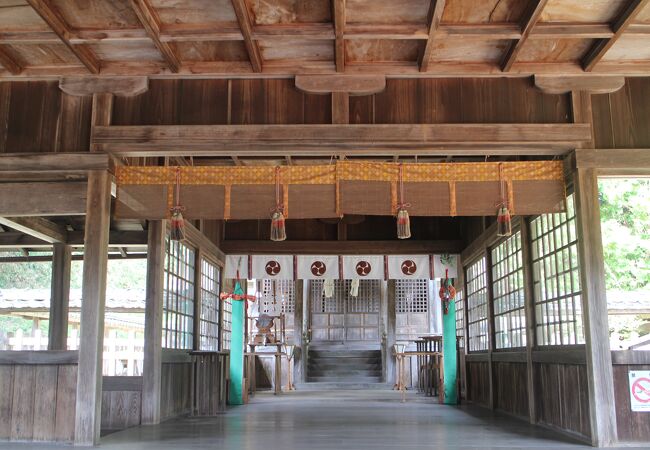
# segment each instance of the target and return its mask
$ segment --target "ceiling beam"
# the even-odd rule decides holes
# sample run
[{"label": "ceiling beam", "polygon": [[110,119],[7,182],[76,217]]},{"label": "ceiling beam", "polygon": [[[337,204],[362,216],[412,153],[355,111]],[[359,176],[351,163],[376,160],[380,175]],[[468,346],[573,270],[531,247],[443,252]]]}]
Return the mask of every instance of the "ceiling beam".
[{"label": "ceiling beam", "polygon": [[93,128],[92,145],[101,150],[120,156],[169,156],[173,155],[202,156],[236,155],[240,156],[299,155],[330,155],[338,153],[361,155],[378,155],[385,151],[395,154],[417,155],[434,154],[443,150],[449,154],[494,154],[519,148],[522,154],[562,154],[591,139],[591,128],[589,124],[408,124],[392,125],[206,125],[184,126],[99,126]]},{"label": "ceiling beam", "polygon": [[71,51],[87,69],[90,73],[99,74],[101,67],[101,63],[93,51],[85,44],[72,44],[70,40],[72,35],[68,26],[62,16],[45,0],[26,0],[35,11],[48,25],[60,39]]},{"label": "ceiling beam", "polygon": [[20,64],[12,54],[9,48],[5,45],[0,44],[0,64],[12,74],[20,74],[24,68]]},{"label": "ceiling beam", "polygon": [[40,217],[0,217],[0,223],[13,229],[29,235],[49,243],[67,243],[67,230],[62,226],[58,225],[51,221]]},{"label": "ceiling beam", "polygon": [[258,44],[253,37],[253,29],[250,16],[246,5],[245,0],[231,0],[232,5],[236,14],[240,28],[249,57],[251,66],[254,72],[262,72],[263,63],[260,49]]},{"label": "ceiling beam", "polygon": [[431,0],[429,12],[429,19],[428,24],[429,24],[427,41],[420,56],[419,65],[420,72],[426,72],[429,68],[430,63],[434,48],[434,41],[436,38],[444,10],[446,2],[445,0]]},{"label": "ceiling beam", "polygon": [[113,78],[96,78],[86,77],[80,78],[64,77],[59,82],[59,88],[64,92],[70,95],[77,96],[87,96],[95,94],[113,94],[119,96],[126,97],[135,96],[143,93],[148,90],[148,81],[147,77]]},{"label": "ceiling beam", "polygon": [[543,92],[549,94],[565,94],[574,91],[584,91],[593,94],[606,94],[613,93],[621,89],[625,84],[625,77],[607,77],[594,75],[581,77],[563,77],[541,76],[535,75],[534,80],[535,86]]},{"label": "ceiling beam", "polygon": [[[13,217],[83,215],[86,211],[87,182],[83,181],[66,181],[64,182],[6,182],[0,183],[0,215]],[[0,172],[0,179],[5,176],[7,172]]]},{"label": "ceiling beam", "polygon": [[344,38],[346,23],[346,0],[332,0],[332,15],[334,23],[335,39],[335,63],[337,72],[345,72],[345,43]]},{"label": "ceiling beam", "polygon": [[608,39],[602,39],[596,42],[583,58],[582,63],[584,70],[588,72],[592,71],[610,49],[618,40],[632,23],[636,17],[646,6],[650,5],[650,0],[632,0],[625,8],[611,27],[614,33],[612,37]]},{"label": "ceiling beam", "polygon": [[72,173],[85,172],[89,170],[109,170],[109,156],[104,153],[92,153],[88,152],[70,153],[40,153],[6,153],[0,154],[0,174],[4,175],[11,174],[18,174],[26,172],[35,173],[63,172],[68,173]]},{"label": "ceiling beam", "polygon": [[160,40],[160,34],[161,26],[160,19],[148,0],[131,0],[131,6],[148,35],[160,52],[167,65],[172,72],[176,73],[180,70],[181,62],[174,50],[169,44]]},{"label": "ceiling beam", "polygon": [[521,37],[510,45],[503,58],[501,64],[502,71],[506,72],[510,71],[524,45],[536,24],[540,20],[543,9],[549,0],[534,0],[529,6],[522,21],[522,32]]},{"label": "ceiling beam", "polygon": [[312,75],[306,74],[304,75],[296,75],[295,80],[295,84],[297,88],[304,92],[315,94],[326,94],[335,92],[342,93],[346,93],[350,95],[369,95],[381,92],[386,88],[386,80],[385,76],[379,75],[364,75],[330,74]]}]

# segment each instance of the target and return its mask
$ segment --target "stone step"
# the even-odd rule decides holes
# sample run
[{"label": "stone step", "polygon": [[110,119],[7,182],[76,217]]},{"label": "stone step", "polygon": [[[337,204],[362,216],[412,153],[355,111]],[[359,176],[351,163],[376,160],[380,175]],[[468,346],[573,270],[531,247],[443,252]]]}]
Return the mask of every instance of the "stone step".
[{"label": "stone step", "polygon": [[350,363],[343,361],[334,361],[310,360],[308,363],[308,368],[318,370],[333,370],[342,369],[353,368],[361,370],[381,370],[382,366],[381,361],[367,362],[360,362]]},{"label": "stone step", "polygon": [[353,390],[387,390],[391,387],[384,383],[344,382],[340,382],[336,381],[334,382],[311,382],[301,383],[296,386],[298,391],[323,391],[334,390],[338,391]]},{"label": "stone step", "polygon": [[342,383],[381,383],[382,381],[381,376],[361,376],[357,375],[353,376],[310,376],[306,377],[308,382],[319,382]]},{"label": "stone step", "polygon": [[328,350],[326,351],[316,350],[309,349],[309,354],[308,352],[310,358],[376,358],[381,359],[381,351],[332,351]]}]

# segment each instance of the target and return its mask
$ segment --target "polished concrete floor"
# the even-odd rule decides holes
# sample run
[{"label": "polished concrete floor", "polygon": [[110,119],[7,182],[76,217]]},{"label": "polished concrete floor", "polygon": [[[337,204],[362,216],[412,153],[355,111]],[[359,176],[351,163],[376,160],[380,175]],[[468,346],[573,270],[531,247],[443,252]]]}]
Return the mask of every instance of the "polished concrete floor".
[{"label": "polished concrete floor", "polygon": [[[406,403],[401,403],[398,392],[386,390],[368,391],[298,391],[276,397],[269,393],[258,394],[249,405],[233,408],[221,416],[201,419],[185,418],[166,422],[158,426],[140,427],[114,433],[102,438],[101,448],[108,450],[222,449],[227,450],[314,450],[335,449],[339,450],[390,449],[414,450],[419,449],[562,449],[589,448],[548,431],[531,426],[524,422],[477,408],[444,406],[412,393],[408,394]],[[62,447],[40,444],[0,443],[0,449],[49,449]]]}]

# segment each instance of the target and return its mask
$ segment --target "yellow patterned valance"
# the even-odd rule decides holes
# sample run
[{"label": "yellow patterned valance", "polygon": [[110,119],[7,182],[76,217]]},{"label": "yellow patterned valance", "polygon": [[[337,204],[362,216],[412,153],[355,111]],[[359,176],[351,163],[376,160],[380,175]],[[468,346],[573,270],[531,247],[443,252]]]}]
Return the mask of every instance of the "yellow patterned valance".
[{"label": "yellow patterned valance", "polygon": [[402,163],[358,162],[346,160],[327,165],[299,166],[247,166],[137,167],[121,166],[116,168],[116,179],[118,187],[118,215],[149,219],[164,218],[174,201],[174,186],[179,178],[181,203],[187,208],[187,218],[242,219],[267,218],[269,212],[276,204],[276,183],[279,187],[287,218],[324,218],[352,214],[390,215],[395,213],[399,196],[412,205],[411,214],[424,216],[489,215],[499,200],[498,187],[502,180],[507,186],[508,200],[512,210],[519,214],[554,212],[563,208],[564,178],[562,161],[458,163]]}]

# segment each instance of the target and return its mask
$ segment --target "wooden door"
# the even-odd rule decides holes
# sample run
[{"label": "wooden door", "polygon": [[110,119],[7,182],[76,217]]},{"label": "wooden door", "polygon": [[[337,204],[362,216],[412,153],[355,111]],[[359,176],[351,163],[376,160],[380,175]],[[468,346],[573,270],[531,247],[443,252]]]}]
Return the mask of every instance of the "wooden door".
[{"label": "wooden door", "polygon": [[323,281],[313,280],[310,284],[311,307],[310,318],[311,338],[312,342],[343,342],[379,342],[379,320],[380,286],[378,280],[362,280],[359,289],[359,295],[355,297],[350,296],[351,280],[335,280],[334,287],[334,294],[329,298],[325,297],[323,289]]}]

